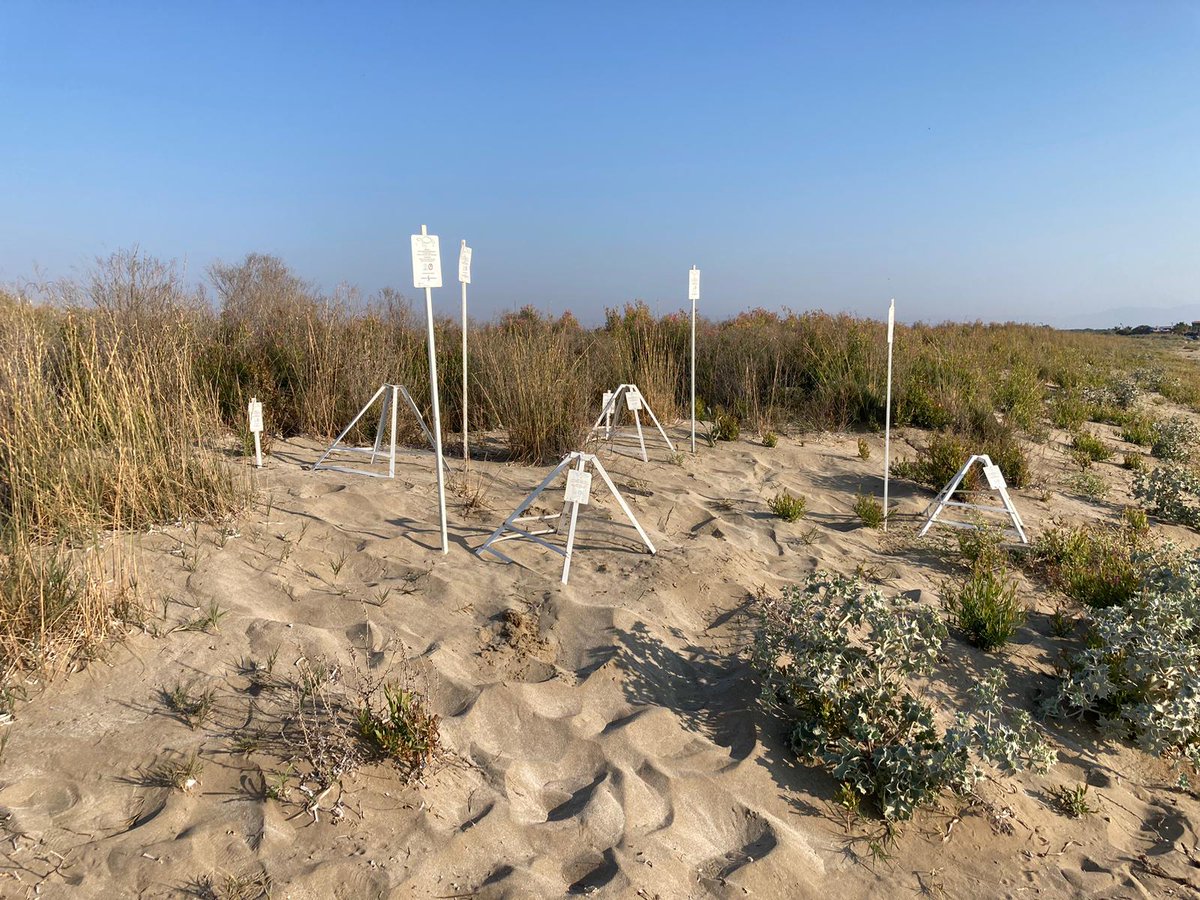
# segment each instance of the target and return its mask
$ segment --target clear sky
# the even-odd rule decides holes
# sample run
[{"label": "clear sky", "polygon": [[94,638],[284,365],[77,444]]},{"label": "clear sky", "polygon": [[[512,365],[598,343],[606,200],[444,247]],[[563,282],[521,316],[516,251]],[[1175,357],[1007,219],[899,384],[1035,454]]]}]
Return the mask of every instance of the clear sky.
[{"label": "clear sky", "polygon": [[408,235],[425,223],[442,238],[446,286],[434,300],[447,313],[457,308],[456,255],[461,237],[475,247],[471,308],[480,316],[529,303],[596,322],[605,306],[640,297],[662,312],[684,307],[689,265],[703,269],[702,309],[716,318],[749,307],[850,310],[881,316],[891,295],[902,319],[1017,319],[1073,325],[1135,319],[1137,310],[1200,308],[1200,2],[1055,2],[705,3],[524,3],[0,2],[0,282],[80,274],[95,257],[135,245],[158,257],[180,259],[197,278],[212,260],[236,261],[251,251],[275,253],[316,284],[412,290]]}]

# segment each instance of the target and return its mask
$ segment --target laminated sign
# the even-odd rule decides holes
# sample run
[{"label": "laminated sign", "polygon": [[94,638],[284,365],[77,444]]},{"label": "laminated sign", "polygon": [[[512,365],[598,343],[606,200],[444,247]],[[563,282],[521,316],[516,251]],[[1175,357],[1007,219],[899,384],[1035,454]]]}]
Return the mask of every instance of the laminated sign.
[{"label": "laminated sign", "polygon": [[691,301],[698,301],[700,298],[700,270],[696,268],[692,268],[689,272],[689,280],[688,299]]},{"label": "laminated sign", "polygon": [[626,405],[629,411],[639,411],[643,408],[642,398],[639,392],[632,390],[627,390],[625,394]]},{"label": "laminated sign", "polygon": [[465,242],[461,245],[459,260],[459,271],[458,280],[464,284],[471,284],[471,269],[472,249]]},{"label": "laminated sign", "polygon": [[436,235],[411,235],[413,274],[414,288],[438,288],[442,287],[439,239]]},{"label": "laminated sign", "polygon": [[1006,483],[1000,468],[997,464],[983,466],[983,472],[989,487],[994,490],[1006,489]]},{"label": "laminated sign", "polygon": [[568,471],[565,492],[565,502],[587,505],[590,499],[590,491],[592,476],[589,472],[572,469]]},{"label": "laminated sign", "polygon": [[260,433],[264,431],[263,422],[263,404],[259,401],[251,401],[249,405],[249,430],[253,433]]}]

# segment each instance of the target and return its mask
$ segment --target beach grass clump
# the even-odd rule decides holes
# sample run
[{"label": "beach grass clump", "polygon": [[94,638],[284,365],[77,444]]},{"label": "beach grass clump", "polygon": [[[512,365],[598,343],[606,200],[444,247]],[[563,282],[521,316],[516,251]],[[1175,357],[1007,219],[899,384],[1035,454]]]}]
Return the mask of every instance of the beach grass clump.
[{"label": "beach grass clump", "polygon": [[990,762],[1007,771],[1028,767],[1044,772],[1056,758],[1025,711],[1008,709],[1002,701],[1003,675],[997,670],[981,679],[972,692],[973,706],[942,731],[926,693],[917,691],[912,680],[930,676],[940,655],[947,628],[935,610],[901,596],[890,598],[852,578],[817,573],[801,586],[791,586],[763,603],[752,659],[762,683],[761,703],[786,724],[788,745],[799,758],[827,769],[843,788],[872,804],[880,816],[890,822],[908,820],[917,810],[935,803],[944,790],[966,795],[984,775],[980,762]]},{"label": "beach grass clump", "polygon": [[1123,441],[1144,447],[1149,447],[1154,443],[1156,420],[1147,415],[1133,414],[1122,425],[1121,437]]},{"label": "beach grass clump", "polygon": [[437,754],[440,744],[438,728],[440,718],[430,711],[428,701],[422,694],[395,683],[386,683],[380,693],[366,696],[357,713],[357,732],[373,757],[395,761],[409,771],[421,771]]},{"label": "beach grass clump", "polygon": [[794,495],[785,489],[775,495],[769,503],[769,507],[772,513],[787,522],[794,522],[800,520],[806,514],[807,502],[803,496]]},{"label": "beach grass clump", "polygon": [[1004,569],[995,565],[977,564],[962,583],[948,588],[943,595],[943,605],[952,622],[967,638],[968,642],[982,650],[989,651],[1001,648],[1010,641],[1025,620],[1026,606],[1018,597],[1016,580]]},{"label": "beach grass clump", "polygon": [[584,367],[586,357],[579,352],[579,335],[571,329],[561,327],[534,314],[510,319],[489,334],[487,340],[480,342],[477,354],[477,370],[484,383],[481,402],[487,405],[490,415],[506,432],[509,451],[513,459],[533,463],[556,462],[565,454],[581,446],[595,413],[589,405],[593,392],[593,385]]},{"label": "beach grass clump", "polygon": [[202,315],[174,269],[135,256],[118,255],[99,266],[88,286],[64,289],[59,306],[45,308],[0,296],[0,487],[0,675],[53,660],[63,666],[79,659],[138,614],[127,563],[126,534],[159,523],[223,519],[241,510],[252,496],[251,480],[222,453],[222,431],[212,395],[194,379],[198,347],[203,339]]},{"label": "beach grass clump", "polygon": [[778,443],[778,435],[773,431],[769,430],[763,434],[762,439],[763,445],[768,448],[775,448]]}]

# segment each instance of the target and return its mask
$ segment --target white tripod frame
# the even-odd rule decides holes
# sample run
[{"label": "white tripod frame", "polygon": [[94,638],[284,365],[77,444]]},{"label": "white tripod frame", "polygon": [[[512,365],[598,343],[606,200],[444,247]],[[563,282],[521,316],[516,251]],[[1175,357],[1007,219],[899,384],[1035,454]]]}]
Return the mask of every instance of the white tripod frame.
[{"label": "white tripod frame", "polygon": [[[431,447],[435,447],[435,442],[417,406],[404,385],[384,383],[312,466],[312,470],[323,469],[370,476],[394,478],[397,442],[397,414],[398,402],[401,396],[408,406]],[[390,417],[390,443],[388,455],[389,466],[387,475],[361,468],[322,464],[333,451],[370,454],[370,464],[374,463],[381,450],[385,427]],[[366,413],[382,396],[383,400],[374,445],[369,447],[338,446],[346,436]],[[440,464],[448,469],[444,457]]]},{"label": "white tripod frame", "polygon": [[[925,511],[930,514],[917,537],[923,537],[934,524],[963,529],[979,529],[980,525],[954,520],[938,519],[945,507],[955,507],[990,513],[1004,513],[1010,518],[1016,535],[1023,544],[1029,544],[1022,520],[1009,495],[1006,483],[1000,470],[986,454],[972,456]],[[997,491],[1004,506],[988,506],[951,500],[951,496],[959,487],[972,465],[981,463],[990,490]]]},{"label": "white tripod frame", "polygon": [[635,424],[643,462],[648,462],[647,454],[639,410],[645,410],[672,453],[675,448],[644,396],[635,384],[621,384],[611,393],[606,391],[601,412],[590,432],[590,437],[595,437],[599,432],[599,440],[609,442],[611,447],[614,441],[622,407],[619,401],[622,397],[626,398],[625,407],[632,413]]},{"label": "white tripod frame", "polygon": [[[571,565],[579,507],[589,503],[590,475],[587,468],[592,467],[603,481],[651,555],[656,555],[656,549],[597,457],[581,451],[573,451],[567,455],[541,483],[475,552],[479,556],[488,551],[511,565],[513,560],[492,545],[502,541],[516,539],[529,540],[565,557],[560,582],[567,584]],[[568,483],[562,511],[555,514],[524,516],[537,499],[562,473],[568,470]],[[541,535],[561,533],[562,519],[569,519],[565,549],[546,540]],[[532,531],[520,526],[525,523],[553,523],[540,530]]]}]

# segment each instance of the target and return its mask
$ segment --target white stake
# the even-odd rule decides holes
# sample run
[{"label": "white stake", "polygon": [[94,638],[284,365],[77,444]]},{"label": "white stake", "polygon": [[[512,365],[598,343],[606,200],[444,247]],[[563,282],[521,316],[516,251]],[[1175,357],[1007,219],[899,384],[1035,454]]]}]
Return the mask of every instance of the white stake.
[{"label": "white stake", "polygon": [[427,342],[432,412],[432,427],[436,465],[437,485],[440,519],[442,553],[448,553],[448,540],[440,417],[440,408],[436,356],[434,323],[431,291],[432,287],[442,287],[439,243],[437,236],[428,235],[427,228],[423,223],[420,235],[412,235],[414,278],[414,287],[425,287],[427,330]]},{"label": "white stake", "polygon": [[883,513],[883,529],[887,531],[888,516],[890,463],[890,426],[893,346],[894,330],[894,297],[890,302],[888,314],[887,339],[888,349],[886,401],[885,418],[885,439]]},{"label": "white stake", "polygon": [[263,417],[262,404],[253,396],[249,404],[249,427],[254,436],[256,463],[258,468],[262,468],[261,435],[263,428]]},{"label": "white stake", "polygon": [[464,464],[469,464],[468,439],[468,389],[467,286],[471,280],[471,270],[472,250],[463,239],[460,246],[459,268],[459,279],[461,284],[462,344],[462,410],[463,454]]},{"label": "white stake", "polygon": [[699,299],[700,272],[694,264],[689,273],[689,298],[691,302],[691,408],[689,417],[691,421],[691,453],[696,453],[696,304]]}]

